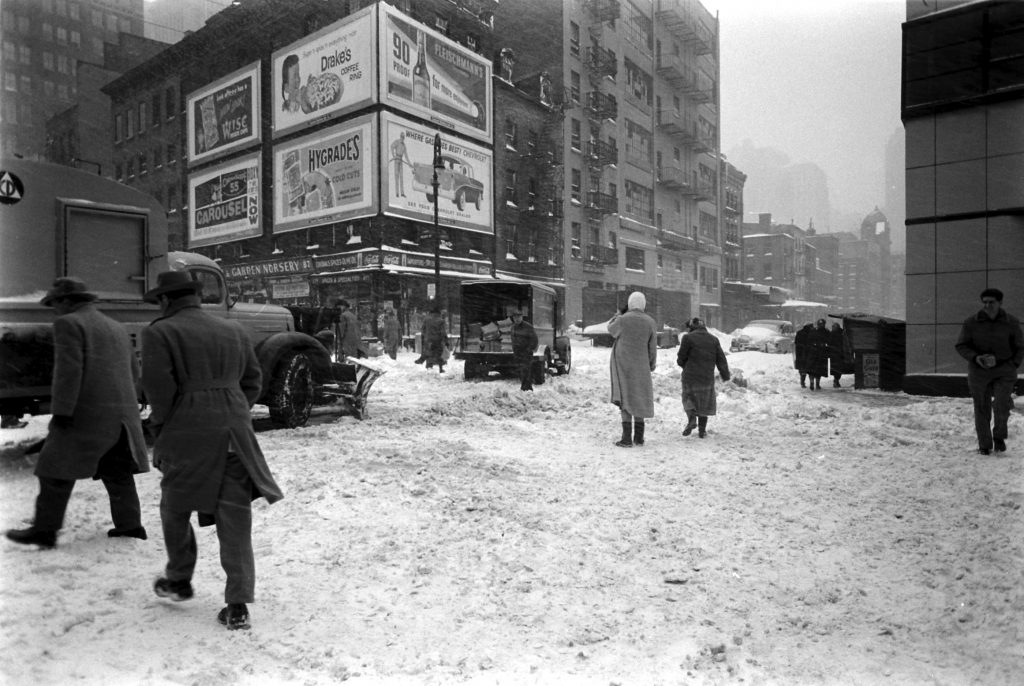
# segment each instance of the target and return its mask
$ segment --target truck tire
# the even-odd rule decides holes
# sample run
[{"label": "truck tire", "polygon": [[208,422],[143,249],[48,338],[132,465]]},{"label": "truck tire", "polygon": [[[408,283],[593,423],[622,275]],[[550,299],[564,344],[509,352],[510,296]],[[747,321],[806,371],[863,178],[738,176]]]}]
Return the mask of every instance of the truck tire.
[{"label": "truck tire", "polygon": [[270,386],[267,403],[273,424],[289,428],[301,427],[308,421],[314,400],[314,389],[311,363],[306,354],[297,352],[285,355],[276,368]]}]

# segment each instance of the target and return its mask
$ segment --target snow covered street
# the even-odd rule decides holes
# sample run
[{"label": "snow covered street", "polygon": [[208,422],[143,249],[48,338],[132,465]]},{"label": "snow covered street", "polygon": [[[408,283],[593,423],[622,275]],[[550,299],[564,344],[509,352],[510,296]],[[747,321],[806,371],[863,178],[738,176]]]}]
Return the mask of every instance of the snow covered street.
[{"label": "snow covered street", "polygon": [[[388,370],[371,391],[367,421],[343,417],[298,429],[260,432],[259,440],[286,498],[272,507],[258,500],[253,510],[258,584],[250,631],[228,632],[214,620],[222,601],[223,581],[213,528],[197,529],[200,551],[193,600],[176,604],[155,597],[151,587],[163,564],[158,472],[137,476],[149,541],[106,538],[110,513],[101,483],[78,481],[55,551],[0,544],[0,680],[7,684],[453,684],[1006,684],[1024,670],[1024,423],[1020,403],[1010,418],[1009,451],[1001,456],[977,456],[969,399],[919,397],[850,388],[801,389],[790,356],[751,352],[729,354],[729,365],[749,382],[748,388],[723,383],[707,438],[683,437],[676,349],[661,350],[655,375],[656,411],[643,448],[618,449],[619,411],[607,402],[609,349],[573,341],[573,372],[522,394],[515,380],[463,381],[461,363],[453,362],[442,376],[413,364],[414,353],[375,359]],[[35,417],[26,428],[0,432],[0,525],[15,529],[31,514],[38,483],[18,447],[44,433],[47,417]]]}]

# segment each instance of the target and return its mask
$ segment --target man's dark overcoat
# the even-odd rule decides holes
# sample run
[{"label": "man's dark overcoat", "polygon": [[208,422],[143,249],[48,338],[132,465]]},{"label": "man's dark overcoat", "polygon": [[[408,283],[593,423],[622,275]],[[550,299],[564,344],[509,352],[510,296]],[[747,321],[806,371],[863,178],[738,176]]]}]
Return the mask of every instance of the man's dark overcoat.
[{"label": "man's dark overcoat", "polygon": [[828,376],[829,346],[829,331],[822,326],[813,328],[807,337],[807,373],[814,377],[821,377]]},{"label": "man's dark overcoat", "polygon": [[165,500],[173,509],[211,513],[215,511],[229,449],[238,454],[254,484],[254,497],[262,496],[272,503],[283,497],[268,467],[253,430],[250,409],[261,391],[261,370],[247,332],[237,323],[217,318],[203,311],[194,296],[175,300],[165,315],[143,330],[142,385],[152,409],[149,421],[157,435],[154,451],[154,464],[164,473],[161,484]]},{"label": "man's dark overcoat", "polygon": [[142,430],[136,385],[139,377],[138,364],[132,349],[128,332],[122,325],[100,312],[92,302],[83,302],[71,312],[56,318],[53,326],[55,351],[51,410],[53,414],[72,416],[72,427],[51,426],[34,470],[37,476],[61,479],[85,479],[95,476],[100,459],[119,439],[122,429],[126,431],[136,473],[149,471],[147,450]]}]

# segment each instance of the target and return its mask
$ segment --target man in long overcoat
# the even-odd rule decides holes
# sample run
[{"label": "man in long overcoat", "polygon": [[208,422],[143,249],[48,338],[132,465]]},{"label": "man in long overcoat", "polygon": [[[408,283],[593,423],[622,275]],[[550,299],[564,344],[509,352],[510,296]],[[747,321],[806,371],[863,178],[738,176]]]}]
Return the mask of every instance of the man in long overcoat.
[{"label": "man in long overcoat", "polygon": [[193,597],[191,582],[197,558],[196,540],[190,521],[192,511],[199,512],[201,523],[212,515],[219,539],[221,564],[226,574],[225,606],[217,618],[230,629],[249,628],[248,604],[254,601],[255,565],[251,537],[251,500],[262,495],[270,504],[283,497],[263,456],[252,427],[250,408],[261,391],[261,371],[251,342],[242,326],[204,312],[200,306],[200,284],[184,272],[160,273],[157,287],[146,293],[145,300],[159,303],[163,315],[143,331],[142,384],[151,406],[150,425],[155,435],[154,464],[163,472],[160,510],[168,559],[164,575],[153,585],[157,595],[181,601]]},{"label": "man in long overcoat", "polygon": [[632,292],[628,298],[627,311],[612,317],[608,324],[608,332],[614,339],[610,363],[611,389],[610,401],[620,408],[622,435],[615,445],[625,447],[644,444],[645,419],[654,416],[654,405],[652,373],[656,366],[657,356],[657,327],[655,321],[645,313],[646,299],[642,292]]},{"label": "man in long overcoat", "polygon": [[796,332],[794,340],[794,368],[798,370],[801,387],[806,387],[806,378],[807,374],[810,349],[809,348],[809,338],[813,328],[813,324],[807,323],[801,329]]},{"label": "man in long overcoat", "polygon": [[339,300],[338,305],[340,312],[338,325],[339,329],[339,343],[341,354],[345,357],[358,358],[361,341],[361,335],[358,321],[347,300]]},{"label": "man in long overcoat", "polygon": [[723,381],[730,380],[730,372],[725,354],[718,339],[708,331],[703,321],[698,318],[693,318],[687,324],[688,332],[683,336],[677,356],[677,364],[683,368],[682,381],[682,403],[688,419],[683,435],[688,436],[697,427],[699,438],[705,438],[708,418],[716,414],[717,408],[714,374],[717,369]]},{"label": "man in long overcoat", "polygon": [[807,341],[808,348],[807,371],[810,381],[812,390],[821,390],[820,383],[821,378],[828,375],[829,347],[829,332],[824,319],[818,319],[815,327],[808,336]]},{"label": "man in long overcoat", "polygon": [[447,345],[447,331],[444,321],[440,315],[441,311],[439,306],[435,305],[431,308],[422,325],[421,340],[422,353],[420,358],[426,362],[426,367],[430,368],[437,364],[440,373],[444,373],[445,349]]},{"label": "man in long overcoat", "polygon": [[401,342],[402,337],[400,325],[395,310],[388,309],[385,315],[382,334],[385,352],[393,360],[397,360],[397,352]]},{"label": "man in long overcoat", "polygon": [[76,480],[89,478],[101,479],[108,493],[114,527],[107,536],[147,539],[141,520],[140,505],[133,474],[149,471],[149,463],[141,424],[137,388],[139,370],[127,330],[98,310],[94,303],[96,297],[81,280],[70,276],[57,279],[41,303],[54,309],[57,316],[53,323],[54,361],[51,394],[52,419],[35,469],[40,485],[32,527],[7,531],[7,537],[15,542],[53,548]]},{"label": "man in long overcoat", "polygon": [[532,325],[524,319],[524,312],[517,308],[509,313],[513,323],[511,330],[511,338],[513,357],[518,369],[522,391],[533,390],[533,357],[538,345],[538,337]]}]

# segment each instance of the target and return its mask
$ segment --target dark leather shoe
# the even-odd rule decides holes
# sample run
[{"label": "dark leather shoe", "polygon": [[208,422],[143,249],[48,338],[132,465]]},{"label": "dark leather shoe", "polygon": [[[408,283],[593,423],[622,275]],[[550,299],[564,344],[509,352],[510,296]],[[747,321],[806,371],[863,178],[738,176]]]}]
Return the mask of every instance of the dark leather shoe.
[{"label": "dark leather shoe", "polygon": [[620,440],[615,442],[616,447],[629,448],[634,447],[631,440],[628,441]]},{"label": "dark leather shoe", "polygon": [[699,438],[703,438],[702,439],[706,437],[706,430],[699,430],[698,434]]},{"label": "dark leather shoe", "polygon": [[107,536],[112,538],[121,537],[127,537],[136,538],[142,540],[147,540],[148,536],[144,527],[141,526],[130,529],[121,530],[115,529],[108,530]]},{"label": "dark leather shoe", "polygon": [[154,585],[154,591],[157,596],[165,598],[169,598],[175,602],[179,602],[191,599],[194,594],[190,581],[186,580],[173,581],[162,577],[157,579]]},{"label": "dark leather shoe", "polygon": [[220,610],[217,616],[217,621],[231,630],[246,629],[250,628],[249,614],[245,603],[230,604]]},{"label": "dark leather shoe", "polygon": [[685,436],[689,436],[697,426],[697,422],[693,422],[687,424],[684,428],[682,434]]},{"label": "dark leather shoe", "polygon": [[1006,445],[1004,440],[1000,439],[994,439],[994,448],[995,452],[1006,452]]},{"label": "dark leather shoe", "polygon": [[991,451],[990,449],[986,448],[978,448],[978,453],[982,455],[989,455]]},{"label": "dark leather shoe", "polygon": [[25,529],[17,530],[13,529],[6,532],[6,537],[10,540],[20,544],[29,545],[37,545],[42,548],[51,549],[56,547],[56,532],[52,531],[44,531],[38,530],[33,527]]}]

